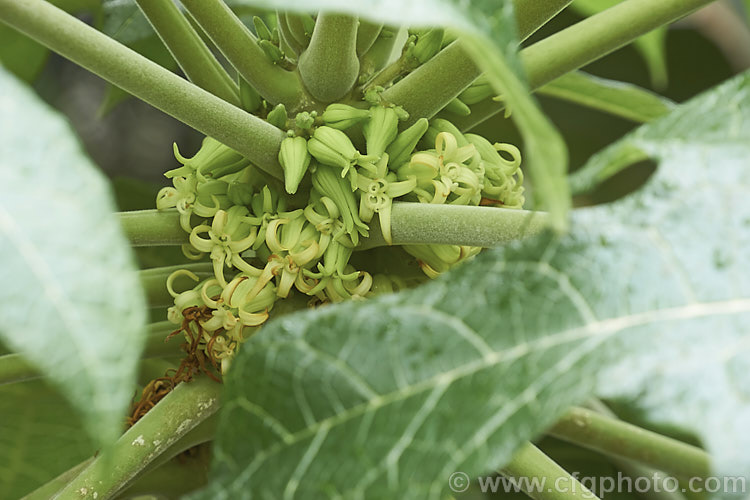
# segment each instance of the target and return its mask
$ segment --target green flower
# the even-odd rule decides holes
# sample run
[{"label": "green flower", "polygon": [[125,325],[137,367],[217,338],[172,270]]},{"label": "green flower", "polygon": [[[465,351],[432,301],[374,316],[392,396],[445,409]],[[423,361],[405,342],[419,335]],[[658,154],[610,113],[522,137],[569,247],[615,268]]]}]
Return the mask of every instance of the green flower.
[{"label": "green flower", "polygon": [[430,278],[436,278],[442,273],[447,271],[461,262],[475,255],[482,249],[477,247],[450,245],[404,245],[404,250],[408,253],[416,257],[423,272]]},{"label": "green flower", "polygon": [[336,204],[332,199],[325,196],[315,196],[304,210],[305,217],[315,228],[319,232],[321,236],[319,241],[321,246],[326,247],[328,241],[333,240],[341,243],[349,247],[356,246],[347,232],[341,217],[341,213]]},{"label": "green flower", "polygon": [[376,212],[379,217],[380,228],[387,244],[392,245],[390,217],[393,199],[407,194],[413,191],[417,185],[417,180],[413,177],[404,181],[398,181],[395,173],[388,172],[388,155],[384,153],[374,172],[363,171],[358,180],[358,188],[360,192],[359,218],[364,222],[370,222]]},{"label": "green flower", "polygon": [[317,284],[308,291],[308,295],[315,295],[322,301],[338,302],[347,299],[363,297],[368,293],[372,285],[372,278],[369,273],[362,271],[357,271],[348,263],[353,250],[333,240],[328,246],[323,256],[323,262],[318,263],[317,272],[305,269],[302,271],[306,277],[318,280]]},{"label": "green flower", "polygon": [[439,132],[435,139],[435,149],[416,153],[412,157],[409,163],[398,169],[398,178],[403,180],[412,177],[416,179],[419,186],[413,190],[421,203],[448,203],[462,205],[479,204],[481,200],[481,192],[483,184],[483,168],[474,145],[469,144],[459,147],[457,139],[451,132]]},{"label": "green flower", "polygon": [[[247,208],[239,206],[233,206],[227,211],[219,210],[214,217],[211,225],[202,224],[193,229],[189,238],[190,243],[198,252],[209,253],[213,263],[214,273],[221,286],[227,285],[224,275],[224,266],[235,267],[246,273],[258,275],[260,271],[249,264],[242,258],[241,253],[250,248],[256,240],[258,228],[247,223]],[[208,238],[202,238],[201,234],[206,234]]]},{"label": "green flower", "polygon": [[227,193],[230,184],[220,180],[199,181],[197,175],[192,174],[188,177],[174,177],[172,180],[174,187],[166,187],[161,189],[157,195],[156,203],[157,209],[176,208],[180,215],[180,225],[188,233],[192,232],[191,218],[193,214],[203,217],[212,217],[218,210],[227,208],[232,205]]},{"label": "green flower", "polygon": [[315,189],[320,195],[331,199],[335,203],[342,218],[347,233],[351,236],[352,242],[356,245],[359,240],[359,235],[368,236],[368,226],[360,220],[358,213],[357,202],[354,194],[347,184],[345,180],[338,176],[332,167],[325,165],[317,165],[312,174],[312,182]]},{"label": "green flower", "polygon": [[211,137],[205,137],[199,151],[191,158],[183,157],[180,153],[177,144],[173,144],[174,157],[182,164],[182,167],[168,171],[164,175],[169,178],[180,176],[187,177],[194,173],[200,181],[205,181],[207,177],[216,179],[223,176],[238,172],[250,165],[250,162],[239,153]]},{"label": "green flower", "polygon": [[358,165],[368,168],[372,166],[372,161],[376,161],[379,157],[373,156],[361,155],[353,145],[348,136],[340,130],[326,126],[321,126],[316,129],[313,136],[307,142],[308,152],[321,164],[342,169],[341,174],[342,178],[349,176],[352,191],[356,190],[356,181],[357,171],[353,166]]}]

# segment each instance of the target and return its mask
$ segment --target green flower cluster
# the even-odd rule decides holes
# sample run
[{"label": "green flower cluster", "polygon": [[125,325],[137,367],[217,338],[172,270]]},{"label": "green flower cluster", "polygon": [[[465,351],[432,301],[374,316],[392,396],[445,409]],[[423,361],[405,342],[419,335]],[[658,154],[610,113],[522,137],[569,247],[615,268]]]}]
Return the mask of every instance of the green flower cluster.
[{"label": "green flower cluster", "polygon": [[[167,315],[172,322],[184,325],[187,310],[200,328],[188,336],[201,336],[201,348],[225,370],[238,346],[253,331],[266,321],[276,301],[300,292],[322,303],[364,298],[377,293],[402,288],[404,283],[391,277],[372,274],[349,263],[354,251],[369,235],[376,216],[385,242],[392,246],[391,215],[393,200],[421,203],[521,207],[524,202],[519,150],[508,144],[492,144],[478,135],[463,134],[447,121],[421,119],[399,132],[399,123],[409,118],[403,109],[380,102],[376,94],[361,108],[338,103],[329,105],[321,115],[305,112],[290,119],[281,105],[268,112],[266,120],[288,131],[278,155],[284,174],[283,183],[260,171],[235,151],[207,136],[195,157],[185,159],[175,146],[175,156],[182,166],[166,173],[174,185],[161,190],[156,201],[158,209],[177,208],[182,228],[189,234],[189,243],[182,248],[187,256],[196,260],[207,256],[213,263],[213,277],[202,281],[185,269],[171,276],[167,287],[175,300]],[[479,248],[444,245],[408,245],[403,248],[416,259],[426,275],[432,278],[478,252]],[[187,274],[197,282],[191,290],[173,290],[174,277]]]}]

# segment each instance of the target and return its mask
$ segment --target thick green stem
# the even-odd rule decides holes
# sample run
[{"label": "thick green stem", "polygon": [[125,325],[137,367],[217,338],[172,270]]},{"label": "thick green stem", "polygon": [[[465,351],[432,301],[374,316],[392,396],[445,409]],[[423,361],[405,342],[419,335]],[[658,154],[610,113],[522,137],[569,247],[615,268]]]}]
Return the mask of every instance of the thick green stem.
[{"label": "thick green stem", "polygon": [[709,455],[699,448],[661,435],[587,409],[575,408],[570,411],[548,431],[552,436],[607,455],[626,459],[661,470],[680,478],[707,477],[711,472]]},{"label": "thick green stem", "polygon": [[56,52],[192,127],[235,149],[263,169],[283,179],[283,174],[278,163],[278,152],[285,133],[266,122],[245,112],[158,65],[47,2],[42,0],[0,0],[0,20],[20,31]]},{"label": "thick green stem", "polygon": [[203,377],[189,382],[182,382],[122,436],[111,448],[100,455],[58,494],[57,500],[76,500],[89,499],[105,500],[110,498],[126,485],[151,462],[177,442],[190,431],[217,411],[222,385]]},{"label": "thick green stem", "polygon": [[[459,40],[452,43],[423,65],[384,92],[383,97],[389,102],[403,106],[411,114],[407,126],[422,117],[431,118],[464,90],[477,78],[481,75],[481,71]],[[523,40],[569,4],[571,0],[554,0],[543,2],[536,0],[515,0],[516,17],[519,27],[519,38]]]},{"label": "thick green stem", "polygon": [[396,61],[393,62],[374,75],[363,87],[363,93],[370,89],[378,86],[385,87],[391,82],[401,75],[406,70],[403,57],[399,57]]},{"label": "thick green stem", "polygon": [[[150,476],[152,471],[160,470],[163,464],[169,463],[178,455],[188,449],[211,440],[215,435],[216,426],[218,419],[216,413],[200,423],[152,461],[133,482],[135,486],[140,483],[141,477]],[[48,500],[80,474],[83,470],[91,464],[96,458],[92,457],[66,471],[26,496],[21,500]],[[128,485],[123,493],[127,497],[136,490]]]},{"label": "thick green stem", "polygon": [[529,37],[570,4],[573,0],[548,0],[544,1],[534,0],[514,0],[514,6],[520,41],[522,41]]},{"label": "thick green stem", "polygon": [[127,212],[121,212],[119,215],[122,226],[126,235],[134,247],[151,246],[169,246],[180,245],[188,242],[188,235],[182,228],[179,221],[180,215],[176,209],[162,210],[153,209]]},{"label": "thick green stem", "polygon": [[442,205],[400,202],[393,204],[391,219],[391,232],[394,244],[400,245],[409,244],[446,244],[491,247],[502,245],[514,240],[535,235],[543,231],[549,224],[548,213],[490,207]]},{"label": "thick green stem", "polygon": [[[392,207],[391,220],[391,231],[394,245],[413,244],[449,244],[491,247],[502,245],[511,241],[540,233],[549,224],[548,213],[522,210],[475,206],[440,205],[403,202],[395,202]],[[174,210],[145,210],[119,213],[127,237],[134,246],[179,245],[187,242],[187,234],[179,227],[179,214]],[[365,239],[357,249],[361,250],[386,245],[379,226],[373,219],[369,238]]]},{"label": "thick green stem", "polygon": [[172,458],[164,464],[145,473],[131,484],[119,495],[116,499],[131,499],[147,497],[166,498],[182,498],[186,495],[199,489],[207,484],[209,478],[210,458],[210,448],[207,443],[194,449],[191,453]]},{"label": "thick green stem", "polygon": [[[516,453],[509,464],[500,469],[500,473],[509,478],[513,479],[517,487],[534,500],[599,500],[596,496],[544,453],[531,443],[526,443]],[[543,487],[536,487],[532,481],[536,482]]]},{"label": "thick green stem", "polygon": [[[680,491],[672,491],[666,483],[671,477],[656,469],[639,464],[626,459],[611,457],[610,460],[620,471],[634,480],[641,477],[652,478],[648,490],[638,492],[645,500],[685,500],[685,496]],[[591,400],[585,405],[590,409],[595,411],[610,418],[618,418],[605,404],[598,400]]]},{"label": "thick green stem", "polygon": [[[215,437],[219,414],[215,413],[201,422],[156,458],[136,476],[119,491],[126,497],[131,497],[134,493],[152,481],[149,477],[153,478],[153,474],[160,470],[167,464],[171,462],[179,455],[187,450],[196,446],[206,444]],[[158,472],[155,477],[162,477]],[[162,494],[167,493],[163,489]]]},{"label": "thick green stem", "polygon": [[282,40],[292,51],[297,56],[304,50],[305,46],[293,35],[285,12],[281,11],[277,11],[278,30]]},{"label": "thick green stem", "polygon": [[627,0],[565,29],[527,48],[522,51],[522,60],[528,76],[530,87],[536,88],[566,73],[579,68],[629,43],[644,34],[656,28],[674,21],[713,1],[713,0]]},{"label": "thick green stem", "polygon": [[358,21],[356,17],[335,14],[323,13],[318,16],[310,44],[300,57],[298,67],[301,78],[306,88],[311,95],[323,103],[333,102],[343,97],[350,92],[358,78],[360,66],[356,51]]},{"label": "thick green stem", "polygon": [[228,60],[246,81],[252,85],[264,98],[273,104],[283,103],[290,110],[296,109],[306,100],[301,85],[296,75],[272,63],[258,44],[256,38],[222,0],[183,0],[182,3]]},{"label": "thick green stem", "polygon": [[366,78],[370,78],[388,64],[392,59],[397,43],[404,43],[408,36],[407,30],[404,28],[397,30],[387,27],[383,27],[378,36],[369,49],[360,56],[360,74]]},{"label": "thick green stem", "polygon": [[196,31],[190,24],[177,7],[172,0],[135,0],[138,5],[189,80],[205,90],[238,107],[241,107],[237,86],[214,56]]},{"label": "thick green stem", "polygon": [[363,20],[360,20],[357,31],[357,40],[356,45],[357,55],[361,56],[367,52],[370,49],[377,39],[383,27],[382,23],[374,23]]},{"label": "thick green stem", "polygon": [[[630,43],[637,38],[660,26],[673,22],[714,0],[627,0],[548,37],[521,51],[520,56],[527,75],[530,87],[536,89],[567,73],[582,67]],[[456,125],[462,130],[468,130],[493,116],[504,109],[504,104],[482,103],[472,108],[472,112],[468,117],[458,119]]]},{"label": "thick green stem", "polygon": [[37,370],[25,360],[25,358],[19,354],[9,354],[0,356],[0,385],[16,383],[35,379],[41,376]]},{"label": "thick green stem", "polygon": [[453,42],[428,61],[398,82],[384,91],[382,95],[383,99],[391,103],[401,105],[410,115],[404,126],[408,126],[420,118],[431,118],[470,85],[482,73],[470,58],[459,40]]}]

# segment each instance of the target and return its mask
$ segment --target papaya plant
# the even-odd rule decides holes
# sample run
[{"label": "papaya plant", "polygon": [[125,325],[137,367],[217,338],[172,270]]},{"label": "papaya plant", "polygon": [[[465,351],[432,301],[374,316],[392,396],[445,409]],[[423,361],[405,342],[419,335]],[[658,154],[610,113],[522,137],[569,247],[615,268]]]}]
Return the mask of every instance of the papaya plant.
[{"label": "papaya plant", "polygon": [[[43,499],[172,498],[477,498],[521,493],[537,500],[643,496],[654,499],[743,498],[750,475],[750,439],[744,429],[750,415],[750,210],[750,73],[741,73],[681,104],[633,84],[593,76],[579,69],[636,40],[656,85],[666,85],[664,42],[668,25],[711,3],[707,0],[576,1],[572,6],[585,18],[556,32],[537,32],[572,2],[568,0],[453,1],[231,0],[0,0],[1,37],[34,50],[27,60],[11,49],[0,49],[0,164],[5,179],[0,185],[0,409],[0,497]],[[204,134],[197,152],[175,143],[173,163],[149,210],[116,212],[109,185],[86,156],[69,125],[26,84],[39,72],[50,49],[110,83],[105,109],[132,95]],[[637,123],[637,127],[569,172],[569,147],[533,93],[581,105]],[[587,207],[579,200],[616,175],[648,160],[658,166],[647,182],[617,201]],[[521,141],[492,139],[480,125],[493,117],[513,124]],[[168,264],[138,269],[135,250],[172,247]],[[577,454],[609,471],[588,477],[565,458]],[[607,488],[603,479],[615,473],[641,489]],[[93,26],[74,16],[92,13]]]}]

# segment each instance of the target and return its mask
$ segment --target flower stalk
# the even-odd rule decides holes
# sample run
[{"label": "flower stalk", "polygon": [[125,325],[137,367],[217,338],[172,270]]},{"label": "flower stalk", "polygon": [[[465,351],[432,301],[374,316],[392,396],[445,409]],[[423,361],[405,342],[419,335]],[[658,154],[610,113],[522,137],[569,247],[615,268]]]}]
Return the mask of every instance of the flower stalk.
[{"label": "flower stalk", "polygon": [[259,167],[278,177],[283,176],[277,156],[284,133],[266,122],[230,104],[158,65],[44,0],[0,0],[0,20],[74,62],[197,130],[231,147],[246,157]]},{"label": "flower stalk", "polygon": [[240,108],[239,89],[214,56],[199,35],[176,6],[172,0],[135,0],[138,5],[189,80],[205,90]]},{"label": "flower stalk", "polygon": [[332,102],[345,96],[353,87],[359,75],[360,66],[356,50],[358,21],[356,17],[334,14],[322,13],[318,17],[310,44],[300,57],[298,68],[302,80],[306,88],[312,96],[321,102],[326,103]]},{"label": "flower stalk", "polygon": [[288,109],[296,109],[302,105],[305,100],[304,92],[296,75],[271,62],[259,44],[257,39],[245,26],[222,0],[186,0],[181,2],[236,70],[248,82],[266,99],[273,104],[283,103]]}]

